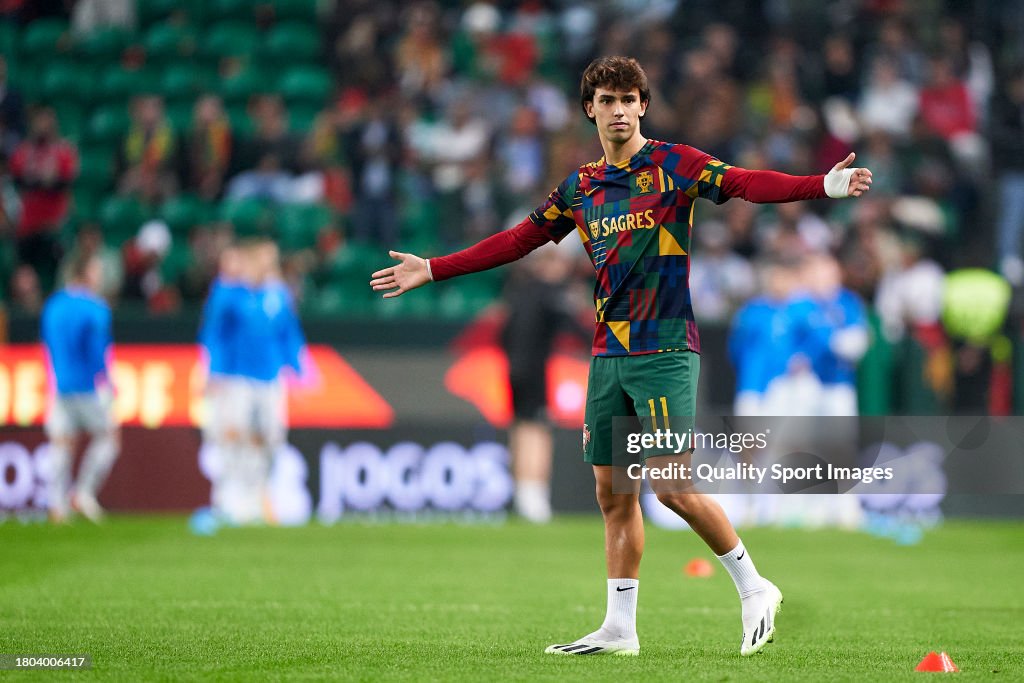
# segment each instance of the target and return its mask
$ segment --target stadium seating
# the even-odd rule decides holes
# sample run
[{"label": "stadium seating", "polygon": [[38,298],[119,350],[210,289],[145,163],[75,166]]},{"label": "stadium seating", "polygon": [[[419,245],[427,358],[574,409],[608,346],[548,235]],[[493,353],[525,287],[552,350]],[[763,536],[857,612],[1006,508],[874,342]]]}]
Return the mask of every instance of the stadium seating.
[{"label": "stadium seating", "polygon": [[149,26],[160,20],[164,20],[176,12],[183,11],[187,13],[194,12],[198,3],[194,0],[145,0],[137,4],[137,10],[140,23],[144,26]]},{"label": "stadium seating", "polygon": [[268,83],[266,78],[261,72],[254,68],[248,68],[223,80],[220,85],[220,92],[226,103],[246,103],[253,95],[266,91]]},{"label": "stadium seating", "polygon": [[316,57],[320,51],[320,41],[318,32],[312,30],[308,24],[296,22],[288,22],[276,26],[269,30],[263,43],[261,51],[264,57],[271,60],[277,59],[283,61],[309,60]]},{"label": "stadium seating", "polygon": [[193,228],[210,220],[214,214],[212,207],[194,195],[188,194],[182,194],[168,200],[160,207],[159,216],[168,226],[176,240],[186,237]]},{"label": "stadium seating", "polygon": [[252,54],[258,47],[260,43],[260,36],[255,26],[240,21],[222,21],[210,27],[206,34],[201,46],[201,52],[206,58],[216,59],[227,57],[242,57]]},{"label": "stadium seating", "polygon": [[99,211],[99,218],[105,234],[112,244],[117,244],[129,239],[133,238],[144,221],[151,217],[145,207],[136,198],[116,196],[109,197],[102,202]]},{"label": "stadium seating", "polygon": [[155,75],[142,70],[126,70],[116,66],[110,67],[108,66],[99,78],[98,94],[102,101],[107,102],[114,106],[125,107],[125,102],[129,101],[133,96],[146,92],[151,92],[155,89],[153,85]]},{"label": "stadium seating", "polygon": [[[0,22],[0,48],[7,59],[9,75],[29,104],[46,103],[56,108],[62,134],[78,145],[81,172],[73,188],[73,210],[63,235],[69,242],[80,224],[98,220],[111,247],[133,238],[144,221],[158,217],[167,223],[175,240],[164,264],[164,277],[174,279],[189,266],[188,237],[196,227],[216,221],[229,221],[239,236],[266,234],[276,236],[285,252],[313,248],[322,227],[345,225],[333,207],[316,204],[271,205],[259,199],[223,200],[212,204],[186,192],[157,206],[147,206],[134,198],[114,195],[116,160],[123,137],[130,124],[130,101],[139,94],[154,93],[164,97],[166,116],[180,136],[190,132],[196,98],[211,91],[222,96],[236,142],[253,130],[248,107],[254,94],[279,93],[287,103],[290,130],[301,135],[309,132],[335,90],[333,76],[320,64],[324,46],[317,22],[317,0],[147,0],[138,4],[138,29],[134,32],[104,27],[84,36],[73,36],[66,21],[41,18],[22,28]],[[307,297],[307,310],[334,316],[460,316],[474,309],[494,288],[451,285],[445,290],[383,303],[365,285],[367,268],[383,267],[388,262],[381,248],[350,241],[338,258],[317,280],[318,292]],[[417,214],[403,217],[402,230],[410,249],[436,253],[435,214],[426,200]],[[7,248],[0,257],[13,259]]]},{"label": "stadium seating", "polygon": [[228,116],[233,132],[237,135],[245,135],[252,131],[254,124],[249,114],[246,101],[234,104],[228,103],[226,107]]},{"label": "stadium seating", "polygon": [[377,318],[385,319],[428,318],[436,313],[437,307],[433,296],[403,296],[385,300],[378,297],[374,306]]},{"label": "stadium seating", "polygon": [[[89,187],[81,182],[78,182],[73,192],[73,211],[72,218],[69,222],[74,229],[83,222],[95,220],[99,212],[100,198],[104,194]],[[116,246],[112,242],[110,246]]]},{"label": "stadium seating", "polygon": [[132,40],[132,35],[122,29],[110,28],[101,28],[76,41],[73,48],[75,53],[88,60],[104,64],[115,63],[125,48]]},{"label": "stadium seating", "polygon": [[53,107],[58,119],[59,125],[63,136],[76,143],[80,142],[86,127],[86,120],[83,107],[76,102],[68,99],[54,101]]},{"label": "stadium seating", "polygon": [[26,27],[20,49],[22,56],[29,60],[44,60],[60,53],[66,52],[70,42],[67,23],[63,21],[54,19],[42,19],[33,22]]},{"label": "stadium seating", "polygon": [[446,282],[439,288],[435,309],[438,316],[450,319],[460,319],[474,315],[491,304],[499,293],[502,276],[499,272],[494,274],[483,274],[470,280],[462,280],[458,279]]},{"label": "stadium seating", "polygon": [[305,306],[305,311],[309,313],[333,317],[343,316],[348,317],[366,317],[372,315],[375,307],[374,302],[367,294],[365,286],[354,287],[332,282],[321,288],[315,297],[311,297]]},{"label": "stadium seating", "polygon": [[13,22],[0,22],[0,53],[9,59],[18,53],[18,29]]},{"label": "stadium seating", "polygon": [[307,66],[300,66],[289,69],[281,79],[278,89],[290,104],[295,103],[324,102],[330,95],[333,89],[333,80],[328,72],[321,67]]},{"label": "stadium seating", "polygon": [[[13,272],[17,260],[15,248],[13,240],[0,240],[0,269],[2,272],[9,273]],[[0,295],[6,297],[7,293],[6,288],[9,284],[6,277],[0,280]]]},{"label": "stadium seating", "polygon": [[289,125],[291,130],[300,133],[308,132],[314,124],[317,117],[322,109],[315,104],[307,104],[299,103],[290,107],[289,114]]},{"label": "stadium seating", "polygon": [[111,148],[116,146],[127,129],[129,124],[129,117],[124,103],[119,103],[100,106],[95,110],[88,123],[87,136],[91,142],[103,144]]},{"label": "stadium seating", "polygon": [[201,94],[206,91],[208,85],[212,80],[205,71],[194,64],[184,63],[173,63],[168,65],[162,71],[157,86],[161,95],[169,102],[184,101],[190,104]]},{"label": "stadium seating", "polygon": [[72,100],[77,102],[88,96],[90,91],[93,87],[88,76],[89,71],[72,62],[51,62],[37,72],[39,80],[37,94],[43,101],[50,103]]},{"label": "stadium seating", "polygon": [[170,22],[163,22],[151,26],[146,33],[143,42],[147,60],[165,63],[170,68],[191,66],[184,63],[175,64],[175,60],[190,59],[195,53],[198,48],[198,35],[186,25]]},{"label": "stadium seating", "polygon": [[273,217],[266,202],[258,199],[238,199],[234,200],[226,200],[220,204],[219,219],[229,222],[233,225],[236,233],[240,236],[251,236],[259,234],[268,234],[272,226]]},{"label": "stadium seating", "polygon": [[101,193],[110,189],[113,184],[114,160],[110,152],[100,148],[87,148],[80,151],[80,177],[75,186],[91,193]]},{"label": "stadium seating", "polygon": [[171,101],[165,105],[165,112],[166,116],[174,130],[182,135],[186,134],[191,129],[193,117],[193,110],[194,104],[190,99],[186,101]]},{"label": "stadium seating", "polygon": [[252,0],[210,0],[206,5],[207,18],[212,19],[231,19],[245,21],[252,21],[254,8],[262,3]]},{"label": "stadium seating", "polygon": [[280,20],[300,20],[311,24],[316,21],[317,16],[317,0],[273,0],[272,5],[274,12],[276,18]]},{"label": "stadium seating", "polygon": [[192,255],[184,239],[173,243],[161,264],[161,274],[165,282],[175,282],[185,272],[192,261]]},{"label": "stadium seating", "polygon": [[317,234],[322,227],[330,225],[334,221],[333,213],[329,208],[318,205],[296,204],[280,206],[276,213],[275,229],[280,242],[283,249],[288,250],[302,248],[314,244]]}]

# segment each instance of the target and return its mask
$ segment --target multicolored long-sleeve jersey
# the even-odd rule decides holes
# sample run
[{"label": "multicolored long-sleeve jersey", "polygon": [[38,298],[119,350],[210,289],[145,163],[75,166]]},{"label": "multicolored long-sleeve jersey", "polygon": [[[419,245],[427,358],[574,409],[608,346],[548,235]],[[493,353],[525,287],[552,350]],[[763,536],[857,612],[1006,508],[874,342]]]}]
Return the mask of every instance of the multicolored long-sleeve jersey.
[{"label": "multicolored long-sleeve jersey", "polygon": [[596,328],[592,351],[595,356],[634,355],[677,350],[701,350],[688,287],[690,243],[695,199],[704,198],[719,204],[735,196],[755,202],[782,202],[825,197],[824,175],[792,176],[771,171],[753,171],[734,167],[689,146],[648,140],[628,161],[611,166],[602,160],[580,167],[551,193],[546,201],[521,223],[460,252],[428,261],[432,279],[438,281],[507,263],[550,241],[558,242],[573,230],[577,231],[596,271],[595,300]]}]

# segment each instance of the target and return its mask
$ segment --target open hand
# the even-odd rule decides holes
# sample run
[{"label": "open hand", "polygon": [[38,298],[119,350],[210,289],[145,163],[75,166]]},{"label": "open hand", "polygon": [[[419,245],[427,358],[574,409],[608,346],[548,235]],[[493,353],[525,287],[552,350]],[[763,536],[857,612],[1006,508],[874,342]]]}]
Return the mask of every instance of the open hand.
[{"label": "open hand", "polygon": [[426,260],[415,255],[393,251],[389,251],[389,256],[401,262],[396,265],[374,272],[370,284],[374,291],[391,290],[384,294],[383,298],[397,297],[406,292],[419,287],[431,281],[428,270]]}]

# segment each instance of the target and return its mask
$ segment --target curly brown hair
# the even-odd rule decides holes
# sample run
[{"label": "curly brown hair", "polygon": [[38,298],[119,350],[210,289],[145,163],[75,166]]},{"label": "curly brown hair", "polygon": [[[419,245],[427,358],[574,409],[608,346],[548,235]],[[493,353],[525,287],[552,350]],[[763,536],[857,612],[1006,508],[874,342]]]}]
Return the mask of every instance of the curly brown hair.
[{"label": "curly brown hair", "polygon": [[[598,87],[614,91],[627,92],[637,88],[640,94],[640,99],[645,105],[650,103],[650,90],[646,73],[635,58],[620,56],[608,56],[598,58],[591,62],[583,73],[580,86],[581,106],[586,114],[586,102],[592,102]],[[587,116],[591,123],[596,125],[594,119]]]}]

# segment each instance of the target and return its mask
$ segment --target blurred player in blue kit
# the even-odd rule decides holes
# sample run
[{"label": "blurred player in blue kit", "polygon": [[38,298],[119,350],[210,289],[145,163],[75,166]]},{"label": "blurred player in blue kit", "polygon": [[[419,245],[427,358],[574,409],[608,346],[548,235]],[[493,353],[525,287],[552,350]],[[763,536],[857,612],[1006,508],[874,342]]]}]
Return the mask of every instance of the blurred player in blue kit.
[{"label": "blurred player in blue kit", "polygon": [[868,322],[865,305],[855,293],[843,286],[840,266],[831,255],[818,254],[807,259],[804,269],[808,296],[814,307],[807,324],[812,348],[811,364],[815,375],[821,383],[819,407],[817,414],[835,416],[854,416],[858,414],[856,383],[856,365],[867,351],[869,344]]},{"label": "blurred player in blue kit", "polygon": [[[840,266],[830,254],[808,254],[800,260],[776,260],[764,264],[761,270],[763,295],[749,301],[736,313],[727,345],[737,375],[734,415],[754,417],[850,417],[857,416],[856,365],[869,346],[865,307],[856,294],[842,286]],[[855,497],[807,494],[798,496],[761,493],[748,501],[747,521],[755,524],[820,525],[830,521],[853,527],[859,519],[859,506]],[[814,450],[825,434],[807,430],[808,422],[773,422],[772,448],[776,452]],[[817,423],[837,445],[857,442],[854,422],[831,420]],[[762,466],[772,459],[768,453],[762,453]],[[841,449],[831,452],[833,458],[841,458]]]},{"label": "blurred player in blue kit", "polygon": [[[73,508],[94,522],[101,522],[104,512],[96,498],[119,452],[119,432],[113,409],[113,394],[108,365],[112,342],[110,308],[97,294],[102,282],[102,266],[98,257],[82,255],[71,262],[69,284],[49,298],[43,311],[41,323],[41,336],[46,349],[54,392],[49,407],[45,428],[50,444],[50,476],[47,494],[50,516],[53,521],[65,521]],[[76,439],[83,431],[91,437],[76,482],[72,483],[72,455]]]},{"label": "blurred player in blue kit", "polygon": [[214,509],[223,509],[223,458],[219,455],[228,449],[227,436],[219,418],[222,401],[218,400],[218,391],[226,382],[230,382],[228,359],[223,345],[213,336],[216,328],[211,323],[211,310],[221,311],[222,299],[231,297],[234,291],[244,289],[242,277],[242,262],[239,250],[235,245],[228,245],[220,254],[218,275],[212,282],[202,315],[203,323],[199,333],[200,347],[204,356],[203,361],[207,373],[203,404],[204,412],[201,428],[201,465],[207,465],[203,469],[211,479],[211,498]]},{"label": "blurred player in blue kit", "polygon": [[734,414],[738,416],[757,416],[773,414],[767,405],[769,389],[774,381],[785,375],[790,360],[795,352],[795,327],[788,318],[790,299],[796,285],[794,268],[791,264],[777,260],[767,262],[760,267],[761,287],[763,294],[750,300],[737,311],[729,334],[728,345],[729,356],[736,371],[736,394],[734,402]]},{"label": "blurred player in blue kit", "polygon": [[209,359],[208,411],[204,431],[216,455],[213,478],[212,504],[219,517],[235,525],[274,521],[267,494],[268,482],[275,454],[286,442],[287,428],[286,395],[283,373],[287,368],[302,376],[304,366],[305,342],[292,296],[278,274],[279,251],[274,241],[257,237],[245,242],[222,260],[222,272],[207,301],[199,340]]},{"label": "blurred player in blue kit", "polygon": [[842,286],[840,269],[834,258],[826,254],[815,254],[799,262],[776,261],[765,264],[761,271],[764,294],[749,301],[736,313],[728,341],[729,354],[737,375],[734,413],[738,416],[853,416],[857,415],[856,388],[856,364],[867,350],[868,338],[865,307],[857,295]]}]

